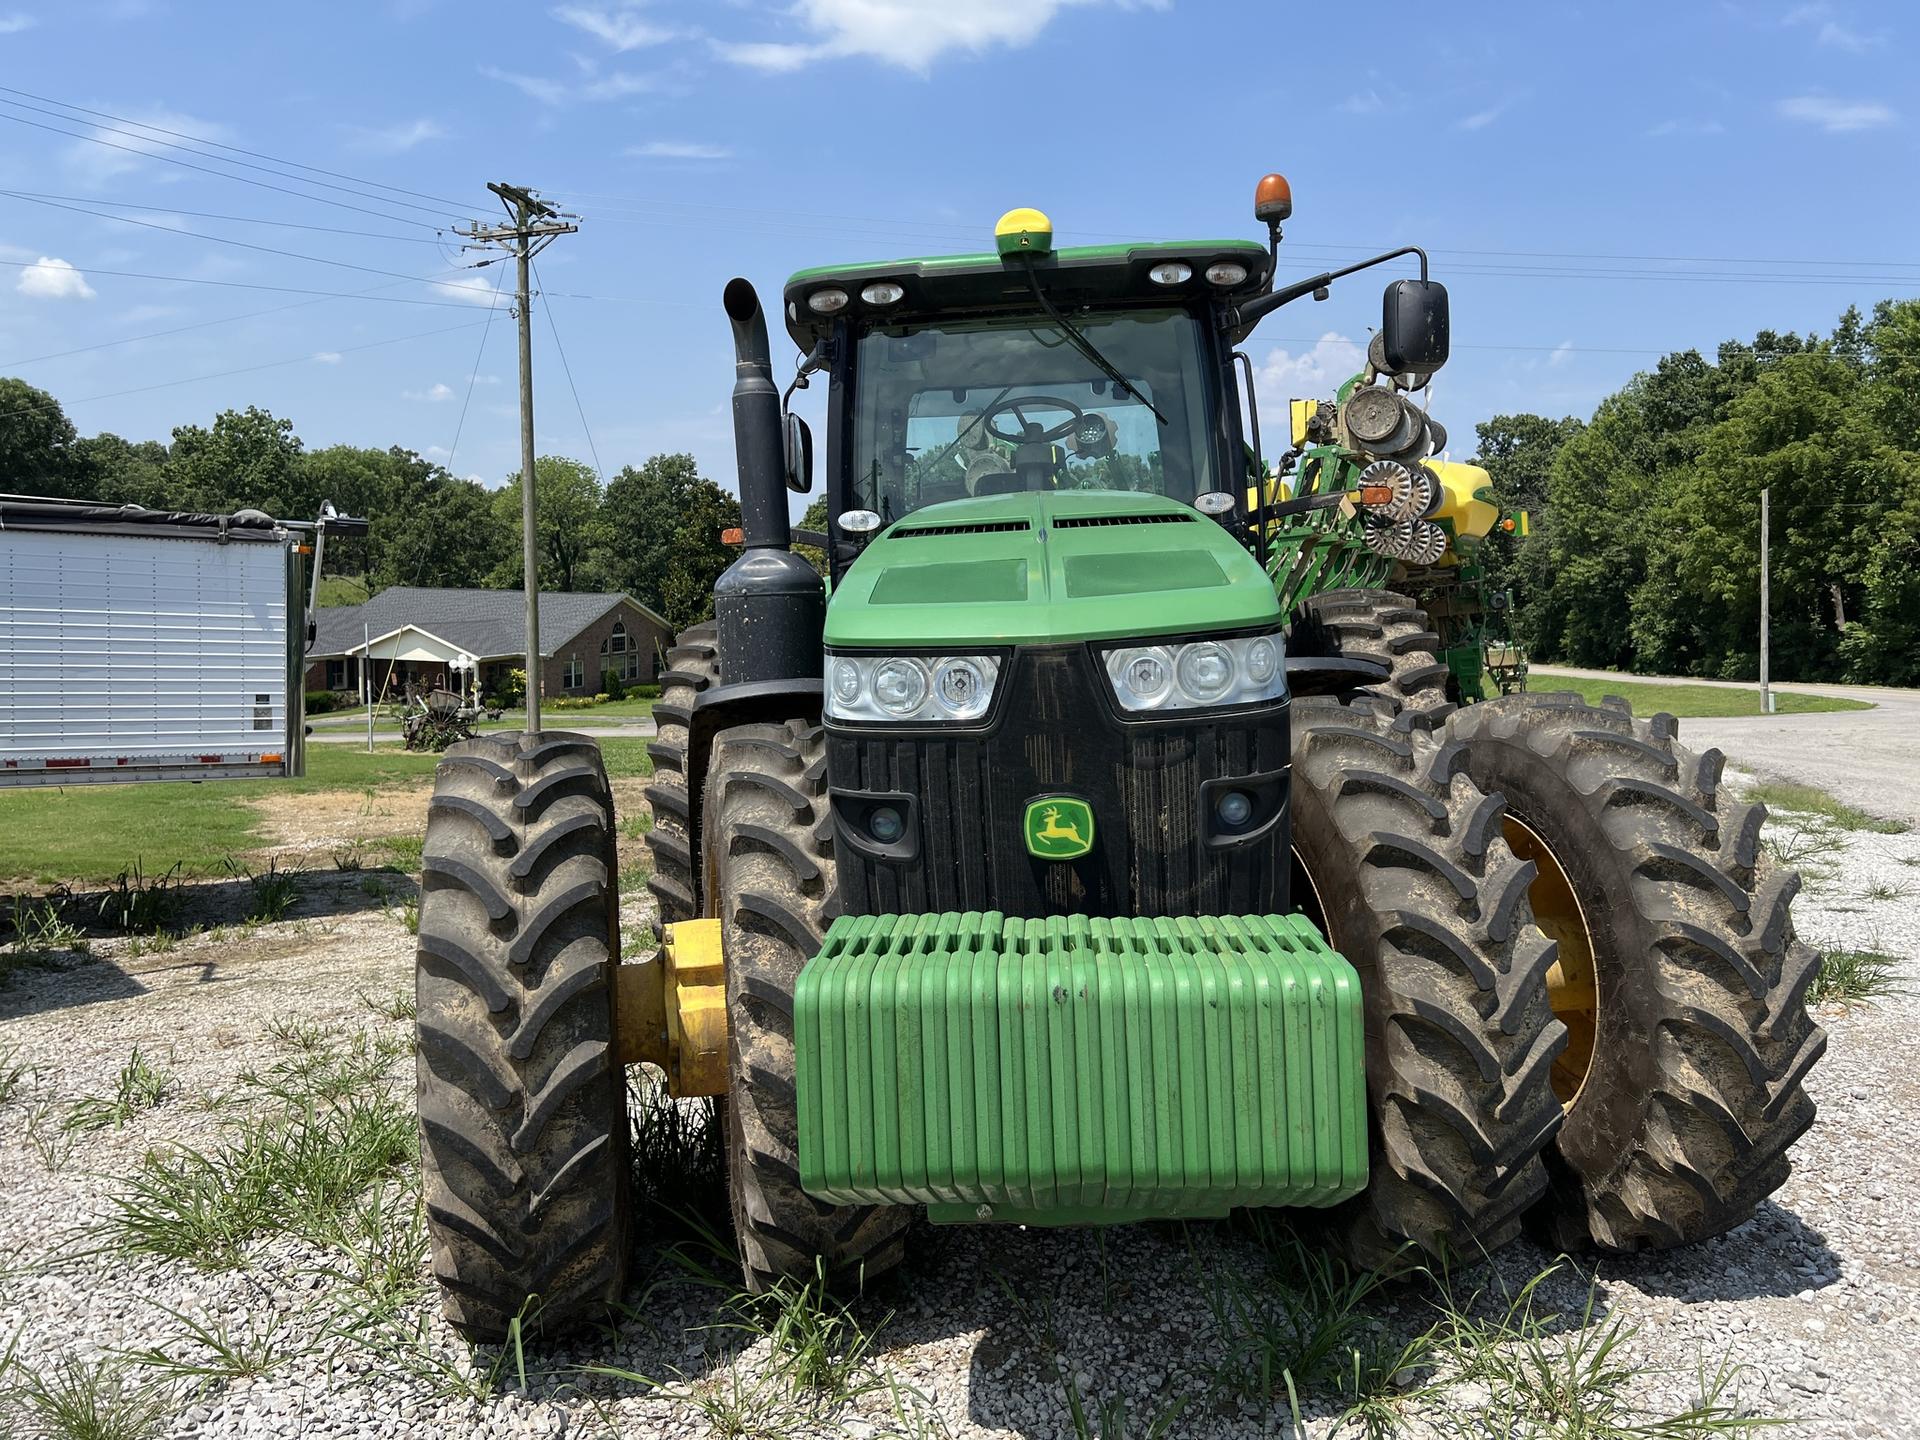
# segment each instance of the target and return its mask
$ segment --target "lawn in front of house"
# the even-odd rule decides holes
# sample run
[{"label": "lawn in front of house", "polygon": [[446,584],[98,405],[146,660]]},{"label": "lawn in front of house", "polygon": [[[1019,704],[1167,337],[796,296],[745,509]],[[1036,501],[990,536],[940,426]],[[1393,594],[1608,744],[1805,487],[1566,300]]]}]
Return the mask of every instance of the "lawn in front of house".
[{"label": "lawn in front of house", "polygon": [[[189,875],[217,873],[227,858],[258,847],[266,818],[259,800],[296,804],[300,796],[328,792],[376,796],[430,787],[439,756],[382,744],[372,753],[347,745],[309,745],[305,775],[298,779],[94,785],[0,791],[0,891],[21,880],[37,885],[110,881],[136,864],[148,875],[162,874],[177,863]],[[610,739],[600,745],[611,779],[650,774],[645,740]]]},{"label": "lawn in front of house", "polygon": [[[1535,673],[1529,676],[1528,693],[1576,692],[1595,705],[1608,695],[1625,698],[1639,717],[1664,712],[1680,718],[1715,718],[1761,714],[1759,691],[1733,687],[1636,681],[1624,678],[1579,679]],[[1791,714],[1871,709],[1871,703],[1852,699],[1774,691],[1776,714]],[[1498,694],[1490,676],[1487,681],[1488,695]]]}]

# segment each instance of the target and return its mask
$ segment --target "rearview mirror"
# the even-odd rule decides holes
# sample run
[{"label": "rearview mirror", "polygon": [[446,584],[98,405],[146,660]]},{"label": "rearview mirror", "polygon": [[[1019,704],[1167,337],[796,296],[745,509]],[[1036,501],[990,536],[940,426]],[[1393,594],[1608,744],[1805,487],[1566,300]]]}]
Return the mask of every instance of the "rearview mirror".
[{"label": "rearview mirror", "polygon": [[1432,373],[1448,360],[1450,326],[1446,287],[1437,281],[1404,279],[1389,284],[1384,294],[1381,332],[1387,370],[1394,373],[1419,372]]},{"label": "rearview mirror", "polygon": [[785,454],[786,487],[797,493],[808,493],[812,487],[813,457],[813,444],[809,427],[802,417],[790,412],[786,415]]}]

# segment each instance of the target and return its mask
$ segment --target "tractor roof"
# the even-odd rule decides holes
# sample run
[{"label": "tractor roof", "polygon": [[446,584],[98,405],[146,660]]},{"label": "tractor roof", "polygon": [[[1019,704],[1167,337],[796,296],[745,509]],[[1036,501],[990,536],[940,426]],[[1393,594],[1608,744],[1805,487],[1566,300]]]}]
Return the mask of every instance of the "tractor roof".
[{"label": "tractor roof", "polygon": [[[822,289],[844,289],[850,297],[841,314],[906,322],[954,313],[1033,307],[1023,261],[988,252],[815,267],[796,272],[785,285],[784,308],[789,333],[803,352],[828,332],[835,317],[810,310],[807,297]],[[1202,239],[1068,248],[1033,257],[1048,297],[1062,307],[1141,300],[1179,301],[1201,296],[1244,300],[1264,290],[1271,265],[1266,246],[1249,240]],[[1191,279],[1169,287],[1153,283],[1147,274],[1155,265],[1178,260],[1192,267]],[[1206,268],[1224,260],[1244,266],[1247,278],[1233,287],[1214,286],[1205,279]],[[861,289],[878,281],[894,282],[905,293],[900,300],[881,307],[862,300]]]}]

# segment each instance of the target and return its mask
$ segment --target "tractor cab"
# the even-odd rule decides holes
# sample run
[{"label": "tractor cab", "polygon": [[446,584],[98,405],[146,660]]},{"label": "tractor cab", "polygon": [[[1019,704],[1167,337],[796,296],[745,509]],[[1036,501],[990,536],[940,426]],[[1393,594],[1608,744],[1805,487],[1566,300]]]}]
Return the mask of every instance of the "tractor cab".
[{"label": "tractor cab", "polygon": [[[1237,533],[1251,533],[1236,492],[1244,489],[1247,464],[1229,334],[1236,305],[1264,293],[1273,263],[1265,246],[1230,240],[1053,249],[1050,223],[1037,211],[1015,210],[997,226],[998,253],[811,269],[793,276],[784,292],[785,319],[797,347],[832,376],[826,460],[836,579],[860,552],[863,537],[933,506],[1013,494],[1105,493],[1156,496],[1224,518]],[[966,507],[942,512],[940,523],[963,524]]]}]

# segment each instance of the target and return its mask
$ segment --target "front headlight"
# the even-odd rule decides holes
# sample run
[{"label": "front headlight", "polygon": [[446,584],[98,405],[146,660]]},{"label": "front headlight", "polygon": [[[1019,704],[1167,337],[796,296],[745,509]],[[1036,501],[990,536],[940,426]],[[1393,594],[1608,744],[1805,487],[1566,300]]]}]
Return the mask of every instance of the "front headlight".
[{"label": "front headlight", "polygon": [[893,722],[965,723],[982,719],[989,711],[1000,667],[999,659],[988,656],[917,657],[913,656],[828,655],[826,663],[825,715],[838,720]]},{"label": "front headlight", "polygon": [[1106,651],[1103,659],[1121,708],[1133,712],[1221,707],[1274,700],[1286,694],[1281,640],[1277,634],[1146,646],[1132,646]]}]

